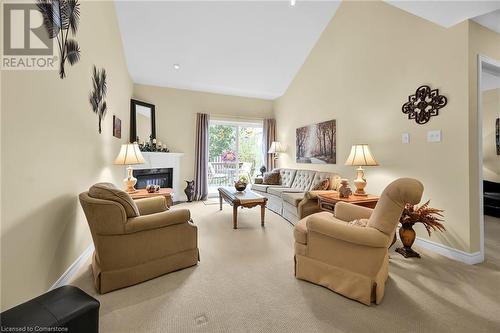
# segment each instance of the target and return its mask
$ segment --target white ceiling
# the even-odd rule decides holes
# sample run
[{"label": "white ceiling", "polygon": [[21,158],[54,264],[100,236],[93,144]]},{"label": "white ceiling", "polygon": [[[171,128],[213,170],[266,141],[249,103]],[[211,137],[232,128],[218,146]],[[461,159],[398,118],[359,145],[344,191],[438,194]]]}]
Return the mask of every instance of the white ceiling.
[{"label": "white ceiling", "polygon": [[475,18],[473,20],[482,25],[498,33],[500,33],[500,9],[483,15],[482,15]]},{"label": "white ceiling", "polygon": [[500,75],[497,75],[486,71],[482,73],[481,78],[482,81],[481,84],[482,91],[486,91],[488,90],[500,88]]},{"label": "white ceiling", "polygon": [[492,64],[488,63],[484,63],[482,64],[481,87],[483,91],[493,89],[500,88],[500,67],[498,67]]},{"label": "white ceiling", "polygon": [[[129,71],[135,83],[269,99],[277,98],[284,93],[338,7],[339,1],[312,1],[298,0],[295,7],[290,6],[290,0],[271,1],[142,1],[115,1]],[[500,33],[500,0],[492,1],[421,1],[385,0],[389,4],[445,27],[449,27],[470,18],[483,25]],[[180,64],[180,70],[174,69],[173,64]]]},{"label": "white ceiling", "polygon": [[[337,9],[339,2],[333,1],[310,2],[298,1],[295,7],[290,6],[290,1],[218,2],[197,2],[193,1],[173,2],[119,1],[115,3],[129,71],[135,83],[271,99],[281,96],[285,91]],[[175,70],[172,64],[181,64],[181,69]]]},{"label": "white ceiling", "polygon": [[448,28],[467,19],[473,18],[496,10],[500,8],[500,1],[491,0],[487,1],[472,0],[466,1],[429,1],[423,0],[417,1],[395,0],[386,0],[386,2],[401,9],[440,25]]}]

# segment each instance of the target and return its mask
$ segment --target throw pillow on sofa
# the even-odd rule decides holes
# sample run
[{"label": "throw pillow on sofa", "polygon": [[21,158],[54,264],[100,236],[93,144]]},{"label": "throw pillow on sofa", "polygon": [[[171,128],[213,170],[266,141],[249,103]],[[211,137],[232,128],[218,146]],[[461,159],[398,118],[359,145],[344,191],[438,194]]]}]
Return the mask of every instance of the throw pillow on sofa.
[{"label": "throw pillow on sofa", "polygon": [[315,186],[314,186],[312,190],[328,190],[330,183],[329,179],[325,179],[321,181]]},{"label": "throw pillow on sofa", "polygon": [[263,178],[263,184],[268,185],[279,185],[280,183],[280,174],[276,172],[265,172]]}]

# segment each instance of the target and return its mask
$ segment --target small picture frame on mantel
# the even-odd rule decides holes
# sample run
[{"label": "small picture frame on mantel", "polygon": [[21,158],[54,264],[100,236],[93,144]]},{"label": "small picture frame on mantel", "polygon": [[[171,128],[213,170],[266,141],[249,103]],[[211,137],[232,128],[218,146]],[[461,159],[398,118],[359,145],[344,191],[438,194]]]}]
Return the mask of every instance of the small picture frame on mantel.
[{"label": "small picture frame on mantel", "polygon": [[115,115],[113,115],[113,136],[117,138],[121,139],[121,119],[120,119]]}]

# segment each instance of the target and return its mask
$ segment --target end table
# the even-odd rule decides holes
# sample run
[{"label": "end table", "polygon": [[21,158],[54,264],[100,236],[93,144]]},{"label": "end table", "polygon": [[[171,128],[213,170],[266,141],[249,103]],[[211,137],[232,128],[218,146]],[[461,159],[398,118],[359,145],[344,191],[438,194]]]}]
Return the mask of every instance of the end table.
[{"label": "end table", "polygon": [[167,207],[171,207],[173,204],[172,197],[171,193],[174,191],[170,188],[159,188],[161,189],[157,192],[150,193],[145,190],[147,189],[140,189],[136,192],[135,193],[131,193],[130,195],[134,200],[139,199],[153,197],[160,196],[164,196],[166,200]]},{"label": "end table", "polygon": [[333,193],[318,194],[318,204],[320,209],[326,211],[333,213],[336,202],[345,202],[353,204],[370,208],[374,208],[379,200],[378,196],[371,195],[363,196],[358,196],[352,195],[347,198],[340,198],[338,192],[331,192]]}]

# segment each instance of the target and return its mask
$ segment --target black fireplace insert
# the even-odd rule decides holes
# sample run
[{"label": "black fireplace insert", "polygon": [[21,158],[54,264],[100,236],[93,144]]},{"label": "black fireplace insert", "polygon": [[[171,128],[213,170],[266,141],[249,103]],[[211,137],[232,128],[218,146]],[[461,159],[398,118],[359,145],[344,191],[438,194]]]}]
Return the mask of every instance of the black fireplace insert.
[{"label": "black fireplace insert", "polygon": [[133,170],[133,174],[137,181],[135,188],[140,189],[144,189],[148,185],[158,185],[162,188],[172,188],[173,168],[157,168],[155,169],[145,169]]}]

